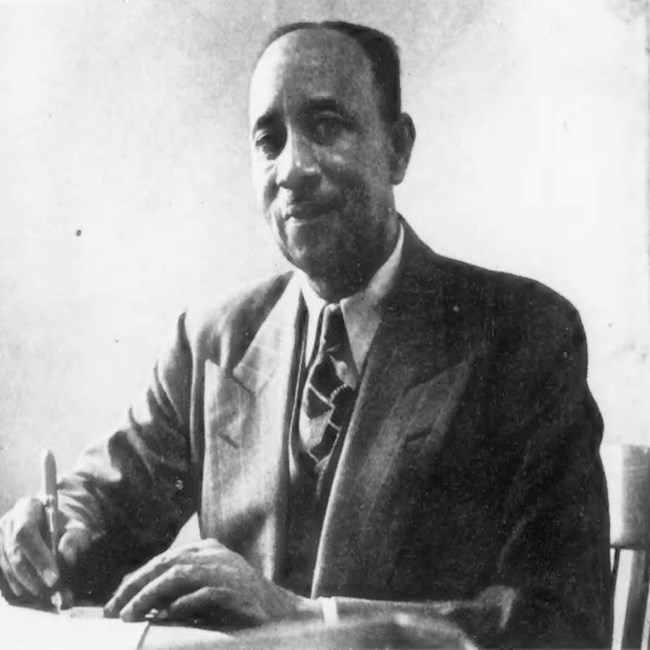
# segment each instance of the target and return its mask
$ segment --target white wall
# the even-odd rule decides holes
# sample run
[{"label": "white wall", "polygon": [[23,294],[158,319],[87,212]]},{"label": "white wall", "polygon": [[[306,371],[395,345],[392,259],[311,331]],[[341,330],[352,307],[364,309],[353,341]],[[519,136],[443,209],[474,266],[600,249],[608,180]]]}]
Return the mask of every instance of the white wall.
[{"label": "white wall", "polygon": [[581,309],[591,351],[590,382],[606,418],[608,438],[649,444],[649,298],[647,189],[648,101],[645,2],[628,0],[466,0],[247,2],[105,2],[0,3],[0,511],[19,495],[38,487],[38,460],[43,447],[53,447],[63,466],[69,466],[83,442],[109,431],[147,375],[160,341],[185,303],[195,297],[215,295],[273,270],[281,263],[268,240],[251,197],[248,166],[246,104],[248,75],[259,43],[272,26],[289,19],[339,17],[370,23],[391,33],[402,47],[405,105],[417,122],[418,138],[412,168],[397,197],[402,211],[425,239],[441,253],[538,278],[562,292]]}]

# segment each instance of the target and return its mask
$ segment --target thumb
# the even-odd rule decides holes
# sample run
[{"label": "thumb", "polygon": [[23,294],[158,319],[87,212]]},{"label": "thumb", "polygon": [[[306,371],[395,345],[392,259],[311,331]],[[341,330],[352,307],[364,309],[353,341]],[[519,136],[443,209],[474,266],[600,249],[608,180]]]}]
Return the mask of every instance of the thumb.
[{"label": "thumb", "polygon": [[84,526],[80,524],[74,524],[66,529],[59,542],[58,547],[58,551],[67,566],[71,568],[75,565],[80,554],[87,550],[95,536]]}]

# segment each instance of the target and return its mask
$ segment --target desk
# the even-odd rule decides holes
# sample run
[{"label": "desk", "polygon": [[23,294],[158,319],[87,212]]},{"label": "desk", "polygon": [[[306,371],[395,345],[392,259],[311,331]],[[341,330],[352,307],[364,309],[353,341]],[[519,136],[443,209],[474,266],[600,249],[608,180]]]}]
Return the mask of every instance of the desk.
[{"label": "desk", "polygon": [[229,641],[231,637],[220,632],[182,626],[151,624],[147,622],[137,623],[125,623],[118,619],[105,619],[101,614],[101,608],[81,608],[83,612],[56,614],[23,607],[6,605],[0,605],[0,646],[5,650],[170,650],[182,649],[203,650],[218,648],[223,641]]},{"label": "desk", "polygon": [[171,624],[139,623],[125,623],[118,619],[103,619],[100,608],[82,615],[57,614],[24,608],[5,605],[0,607],[0,644],[4,650],[213,650],[224,648],[231,650],[266,650],[271,647],[286,650],[326,650],[342,648],[459,648],[463,650],[476,650],[475,646],[458,627],[441,617],[426,617],[403,614],[377,617],[346,619],[335,625],[327,626],[321,622],[273,624],[229,635],[221,632]]}]

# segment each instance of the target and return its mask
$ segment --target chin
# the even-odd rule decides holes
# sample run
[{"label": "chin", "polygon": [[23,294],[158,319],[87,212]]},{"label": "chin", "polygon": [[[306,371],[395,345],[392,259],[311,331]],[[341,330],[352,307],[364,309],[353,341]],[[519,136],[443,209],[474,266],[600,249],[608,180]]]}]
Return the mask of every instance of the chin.
[{"label": "chin", "polygon": [[295,259],[287,258],[292,264],[308,276],[314,286],[319,288],[318,293],[327,300],[336,300],[354,293],[363,286],[360,271],[360,266],[355,260],[349,259],[334,258],[329,250],[319,256],[302,256]]},{"label": "chin", "polygon": [[295,254],[291,254],[285,255],[291,264],[305,273],[312,278],[324,278],[330,276],[333,268],[331,253],[329,251],[325,251],[320,254],[309,253]]},{"label": "chin", "polygon": [[341,250],[336,243],[329,237],[323,237],[322,232],[320,237],[288,237],[283,240],[281,244],[281,248],[284,255],[293,265],[311,275],[312,272],[316,273],[337,264],[333,259],[336,251]]},{"label": "chin", "polygon": [[292,265],[305,273],[316,283],[323,283],[327,284],[331,281],[335,284],[346,283],[359,275],[361,258],[351,245],[351,238],[343,233],[330,231],[320,228],[318,233],[311,231],[307,237],[305,231],[294,237],[288,237],[286,232],[278,241],[282,254]]}]

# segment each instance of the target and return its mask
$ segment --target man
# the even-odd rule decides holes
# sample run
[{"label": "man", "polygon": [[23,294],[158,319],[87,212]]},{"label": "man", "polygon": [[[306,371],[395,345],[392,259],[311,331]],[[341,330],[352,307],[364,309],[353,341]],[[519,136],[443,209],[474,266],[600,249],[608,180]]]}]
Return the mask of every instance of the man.
[{"label": "man", "polygon": [[[144,400],[130,411],[125,427],[87,452],[61,486],[60,502],[66,530],[59,543],[60,565],[77,594],[106,594],[132,568],[105,605],[106,615],[137,621],[155,607],[172,619],[190,617],[256,623],[277,619],[320,617],[323,605],[341,613],[400,609],[446,614],[485,644],[592,646],[608,644],[610,624],[607,497],[598,452],[603,423],[586,385],[586,343],[578,315],[565,300],[533,281],[490,272],[440,257],[422,243],[394,209],[393,187],[404,179],[416,133],[410,118],[401,112],[397,50],[388,36],[346,23],[291,24],[273,34],[259,58],[251,81],[250,112],[253,179],[265,217],[282,253],[296,269],[231,299],[206,314],[183,314],[168,353],[159,362]],[[22,501],[2,520],[2,567],[8,596],[43,598],[60,582],[60,573],[42,538],[43,506],[34,499]],[[194,510],[198,510],[203,541],[176,551],[164,550]]]}]

